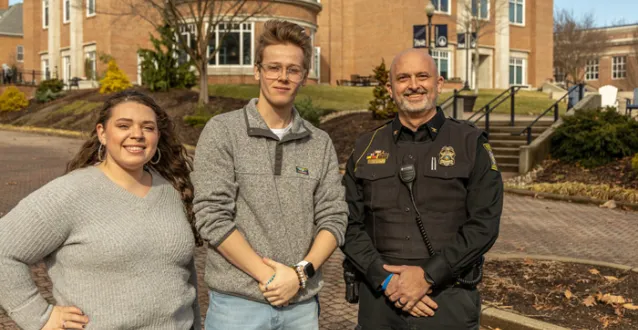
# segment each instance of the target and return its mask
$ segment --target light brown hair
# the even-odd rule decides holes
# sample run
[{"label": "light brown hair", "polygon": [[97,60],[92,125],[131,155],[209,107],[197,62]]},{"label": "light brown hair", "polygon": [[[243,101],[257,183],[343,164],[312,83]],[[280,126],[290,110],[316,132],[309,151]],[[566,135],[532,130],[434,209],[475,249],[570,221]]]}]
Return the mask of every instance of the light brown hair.
[{"label": "light brown hair", "polygon": [[263,54],[264,50],[267,46],[283,44],[290,44],[298,47],[302,49],[304,57],[303,66],[307,73],[310,69],[310,65],[312,56],[312,42],[310,37],[301,26],[287,21],[279,20],[269,20],[264,25],[264,31],[260,36],[257,43],[255,57],[255,64],[261,64],[263,59]]}]

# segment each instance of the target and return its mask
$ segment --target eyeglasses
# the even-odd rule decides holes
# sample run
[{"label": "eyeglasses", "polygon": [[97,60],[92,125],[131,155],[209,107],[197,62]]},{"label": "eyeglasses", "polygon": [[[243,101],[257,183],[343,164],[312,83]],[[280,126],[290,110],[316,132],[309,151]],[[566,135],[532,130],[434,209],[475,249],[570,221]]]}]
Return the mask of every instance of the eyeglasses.
[{"label": "eyeglasses", "polygon": [[[264,75],[266,79],[278,79],[282,76],[283,68],[280,64],[268,64],[258,64],[258,68],[259,67],[264,71]],[[296,65],[292,65],[286,68],[286,73],[285,77],[290,81],[294,83],[298,83],[302,81],[305,75],[305,70],[300,67]]]}]

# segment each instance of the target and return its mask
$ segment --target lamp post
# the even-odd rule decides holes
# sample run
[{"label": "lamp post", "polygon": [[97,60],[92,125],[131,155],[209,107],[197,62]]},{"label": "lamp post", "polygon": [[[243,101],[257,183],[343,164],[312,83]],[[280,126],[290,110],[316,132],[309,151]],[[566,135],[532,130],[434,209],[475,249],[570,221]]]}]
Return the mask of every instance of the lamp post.
[{"label": "lamp post", "polygon": [[428,51],[429,55],[432,55],[432,48],[434,44],[432,41],[432,33],[431,28],[432,30],[432,25],[431,20],[435,10],[435,6],[429,1],[428,2],[425,9],[428,18],[428,22],[427,26],[428,30]]},{"label": "lamp post", "polygon": [[466,31],[465,34],[465,39],[466,59],[466,79],[463,87],[462,90],[468,90],[470,89],[469,84],[469,66],[470,48],[471,34]]}]

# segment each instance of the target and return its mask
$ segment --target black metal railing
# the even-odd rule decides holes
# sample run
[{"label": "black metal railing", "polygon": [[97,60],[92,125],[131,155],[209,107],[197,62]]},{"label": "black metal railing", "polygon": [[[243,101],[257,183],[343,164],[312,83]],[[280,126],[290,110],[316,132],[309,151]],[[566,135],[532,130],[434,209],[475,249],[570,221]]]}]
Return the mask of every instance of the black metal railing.
[{"label": "black metal railing", "polygon": [[519,136],[524,133],[527,133],[527,145],[531,144],[532,140],[532,127],[543,117],[548,113],[553,110],[554,112],[554,123],[559,119],[559,105],[565,98],[571,96],[576,90],[578,93],[578,101],[568,102],[567,110],[570,110],[579,101],[583,99],[584,95],[585,84],[580,83],[572,86],[568,89],[567,93],[560,98],[553,104],[544,111],[526,127],[518,133],[512,133],[513,136]]},{"label": "black metal railing", "polygon": [[438,104],[439,107],[444,108],[446,103],[447,103],[450,101],[454,102],[453,103],[453,118],[457,118],[457,101],[456,103],[457,96],[459,92],[457,89],[454,89],[453,94]]},{"label": "black metal railing", "polygon": [[[485,106],[482,107],[478,110],[471,116],[466,120],[471,122],[476,123],[485,117],[485,128],[484,130],[489,138],[490,124],[490,116],[491,112],[507,100],[510,99],[511,114],[510,119],[510,125],[514,127],[515,115],[515,96],[518,91],[523,87],[521,86],[512,86],[501,93],[488,102]],[[473,118],[479,114],[478,118],[475,119]]]},{"label": "black metal railing", "polygon": [[5,85],[9,84],[16,85],[37,85],[40,81],[45,80],[51,79],[51,72],[47,70],[45,72],[34,70],[18,70],[14,72],[8,73],[0,69],[0,85]]}]

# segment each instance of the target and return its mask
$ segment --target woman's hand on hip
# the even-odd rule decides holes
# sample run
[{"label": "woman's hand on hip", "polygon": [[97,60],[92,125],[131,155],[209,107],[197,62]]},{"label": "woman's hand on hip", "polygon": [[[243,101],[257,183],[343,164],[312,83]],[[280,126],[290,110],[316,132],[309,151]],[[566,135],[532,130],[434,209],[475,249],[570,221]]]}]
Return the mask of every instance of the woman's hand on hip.
[{"label": "woman's hand on hip", "polygon": [[89,321],[88,317],[78,308],[74,306],[54,306],[49,319],[42,329],[43,330],[53,330],[76,329],[84,329],[86,325]]}]

